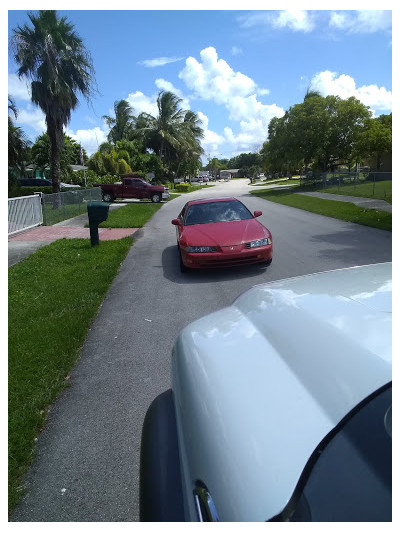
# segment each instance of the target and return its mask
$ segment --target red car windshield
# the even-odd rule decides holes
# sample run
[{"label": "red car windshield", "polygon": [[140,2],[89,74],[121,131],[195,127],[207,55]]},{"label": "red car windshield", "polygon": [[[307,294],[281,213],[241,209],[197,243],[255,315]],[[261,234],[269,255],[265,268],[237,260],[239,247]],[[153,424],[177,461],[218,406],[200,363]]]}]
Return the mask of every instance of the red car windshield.
[{"label": "red car windshield", "polygon": [[249,210],[238,200],[229,200],[227,201],[209,202],[190,205],[185,213],[184,225],[191,225],[245,220],[253,218],[253,216]]}]

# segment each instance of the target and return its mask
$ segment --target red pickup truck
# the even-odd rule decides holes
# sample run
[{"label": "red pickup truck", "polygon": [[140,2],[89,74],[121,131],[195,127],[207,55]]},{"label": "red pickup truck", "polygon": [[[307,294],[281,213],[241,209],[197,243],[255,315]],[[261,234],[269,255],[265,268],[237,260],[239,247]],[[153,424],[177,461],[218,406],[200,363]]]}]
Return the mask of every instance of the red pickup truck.
[{"label": "red pickup truck", "polygon": [[106,184],[94,184],[94,186],[100,186],[102,191],[102,197],[105,202],[112,202],[117,198],[130,198],[143,199],[147,198],[156,203],[169,198],[169,191],[168,187],[157,185],[152,185],[139,177],[122,177],[122,183]]}]

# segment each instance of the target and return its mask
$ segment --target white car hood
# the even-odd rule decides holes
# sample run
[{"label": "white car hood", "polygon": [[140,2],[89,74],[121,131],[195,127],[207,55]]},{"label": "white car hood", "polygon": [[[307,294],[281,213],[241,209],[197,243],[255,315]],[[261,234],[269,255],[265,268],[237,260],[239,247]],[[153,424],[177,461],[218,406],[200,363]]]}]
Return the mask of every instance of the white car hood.
[{"label": "white car hood", "polygon": [[[361,401],[391,380],[391,263],[334,271],[255,286],[237,299],[232,306],[198,320],[184,329],[178,338],[173,351],[173,385],[185,491],[190,494],[197,479],[206,483],[222,521],[265,521],[281,512],[291,497],[306,463],[321,440]],[[192,505],[188,502],[189,513],[194,520]]]}]

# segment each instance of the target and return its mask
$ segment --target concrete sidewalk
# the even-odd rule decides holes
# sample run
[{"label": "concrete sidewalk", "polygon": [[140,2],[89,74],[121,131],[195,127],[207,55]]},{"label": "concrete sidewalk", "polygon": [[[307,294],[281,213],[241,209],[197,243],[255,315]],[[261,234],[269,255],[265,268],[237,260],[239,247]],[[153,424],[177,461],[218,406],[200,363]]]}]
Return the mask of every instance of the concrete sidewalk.
[{"label": "concrete sidewalk", "polygon": [[359,207],[371,209],[387,211],[388,212],[392,212],[392,205],[387,202],[383,200],[371,198],[359,197],[327,193],[319,192],[296,192],[296,194],[302,194],[302,195],[318,197],[318,198],[344,202],[349,202],[353,203]]}]

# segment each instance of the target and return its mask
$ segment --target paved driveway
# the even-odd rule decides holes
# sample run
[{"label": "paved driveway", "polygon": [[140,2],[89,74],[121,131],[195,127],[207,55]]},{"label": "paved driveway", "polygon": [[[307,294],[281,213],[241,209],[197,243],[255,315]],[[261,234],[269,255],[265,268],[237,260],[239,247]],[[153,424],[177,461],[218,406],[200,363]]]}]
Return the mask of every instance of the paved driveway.
[{"label": "paved driveway", "polygon": [[[241,293],[255,284],[324,270],[391,260],[391,233],[333,219],[266,201],[249,194],[248,180],[235,180],[179,197],[165,204],[141,231],[112,285],[84,344],[81,357],[70,375],[70,388],[62,394],[51,409],[46,427],[39,436],[36,459],[26,478],[26,494],[12,516],[11,521],[136,521],[139,517],[139,474],[141,429],[146,410],[156,396],[170,387],[170,353],[178,332],[191,321],[230,304]],[[260,220],[271,230],[274,241],[274,260],[267,269],[256,266],[233,270],[184,274],[180,272],[176,246],[175,229],[171,224],[188,198],[236,195],[252,210],[260,209],[264,212]]]}]

